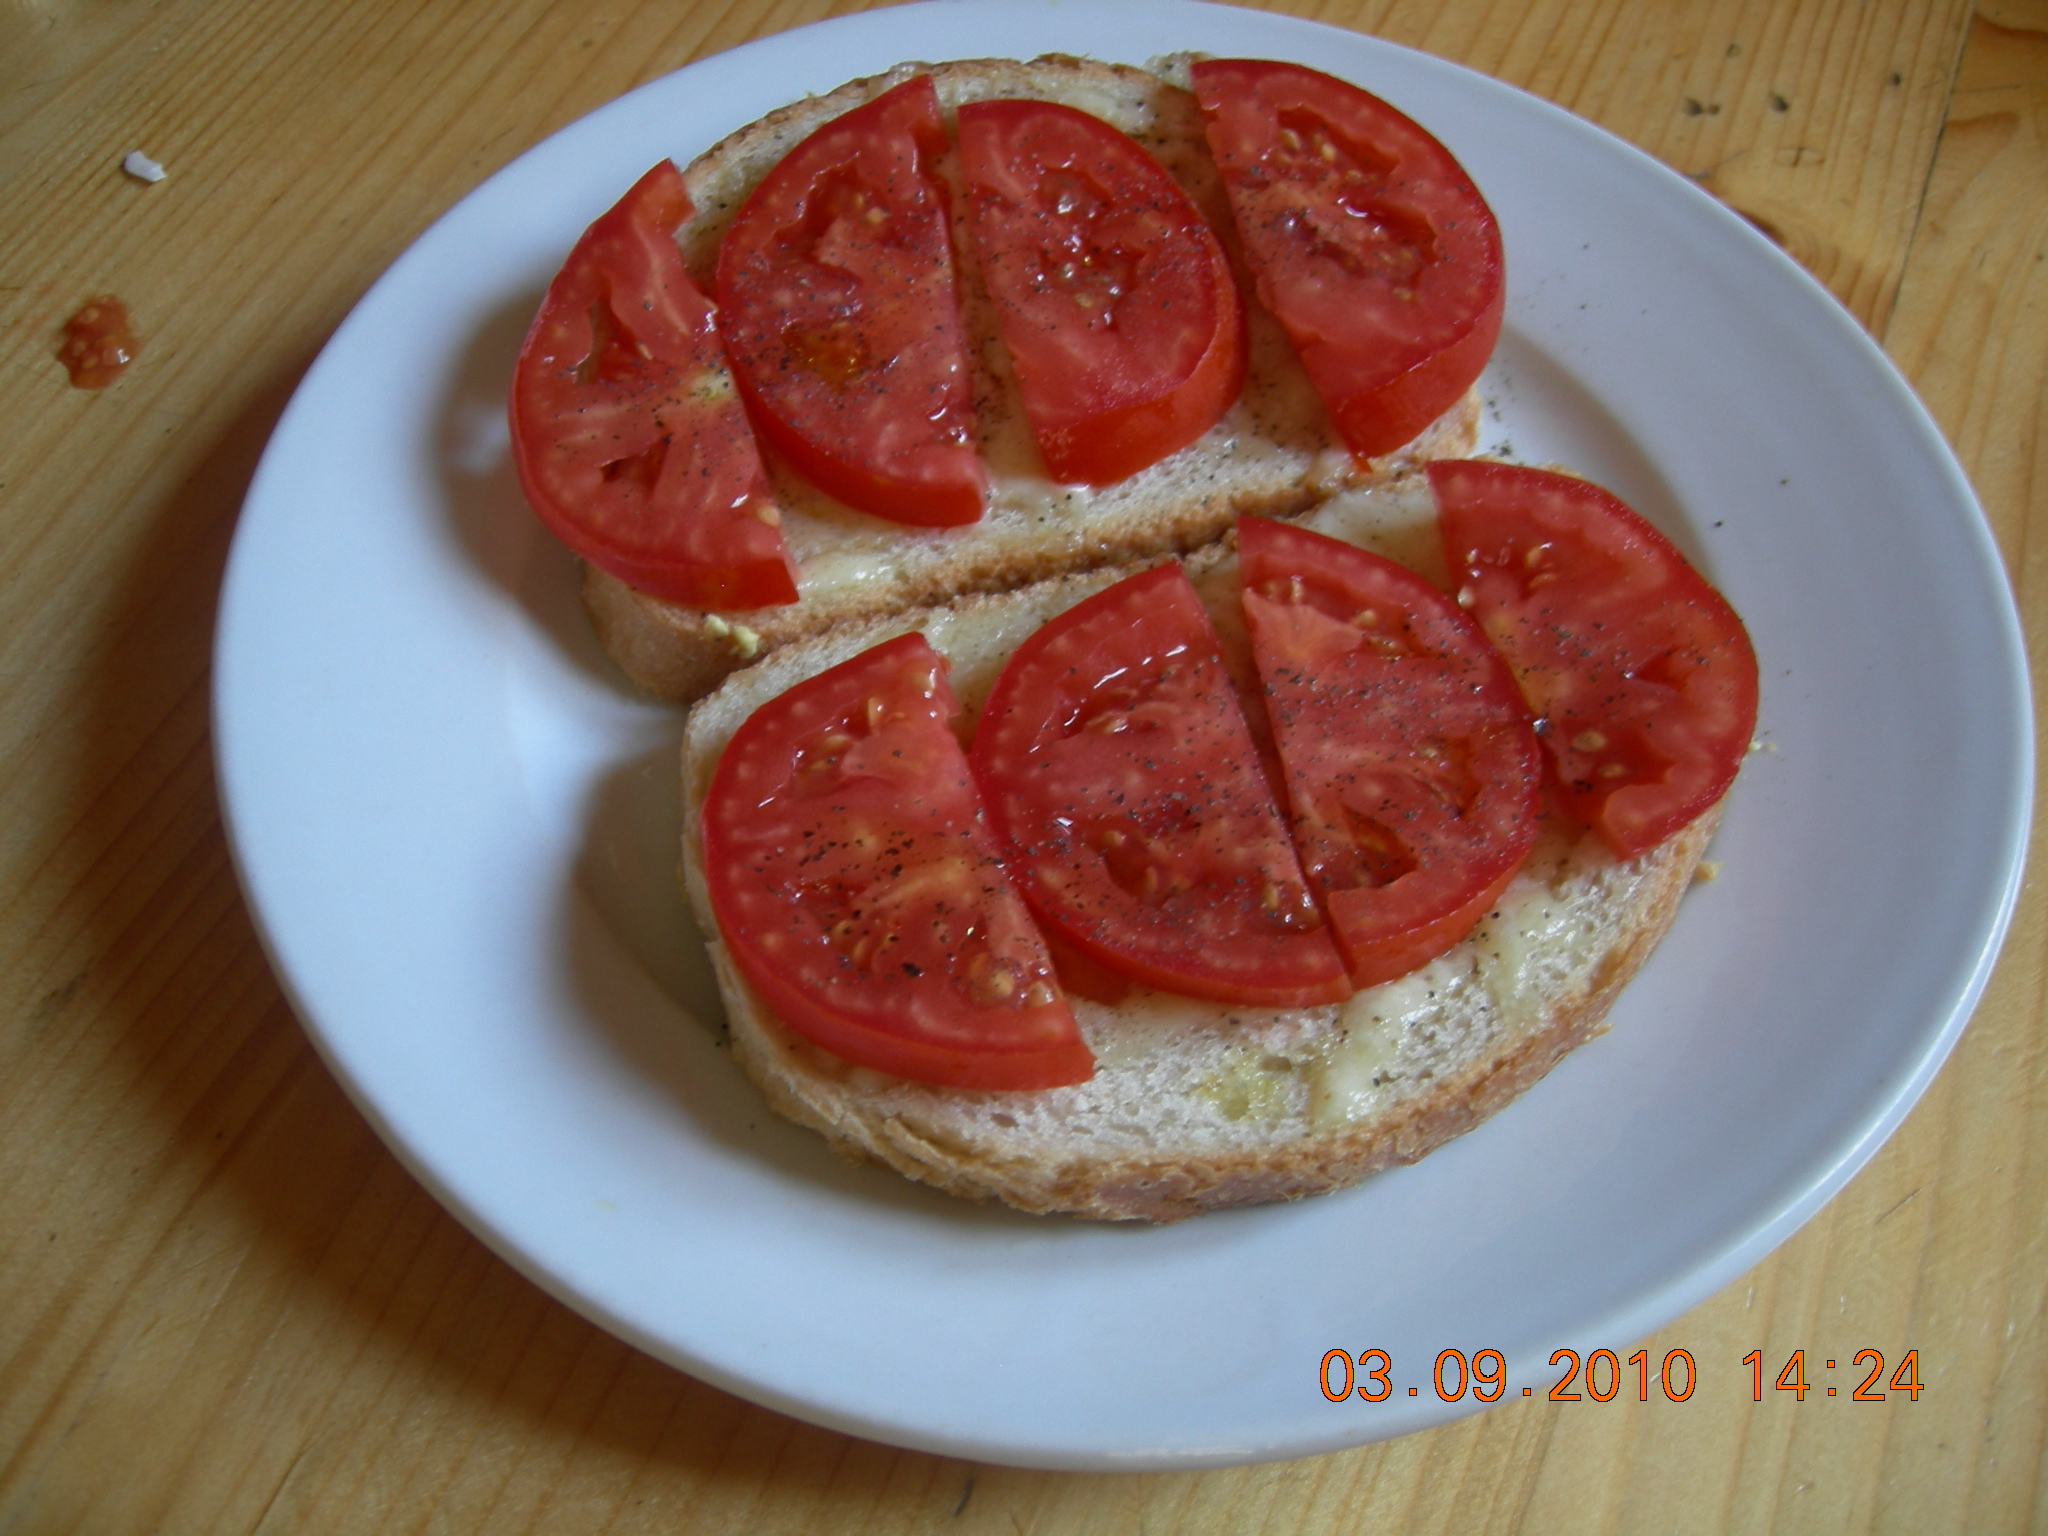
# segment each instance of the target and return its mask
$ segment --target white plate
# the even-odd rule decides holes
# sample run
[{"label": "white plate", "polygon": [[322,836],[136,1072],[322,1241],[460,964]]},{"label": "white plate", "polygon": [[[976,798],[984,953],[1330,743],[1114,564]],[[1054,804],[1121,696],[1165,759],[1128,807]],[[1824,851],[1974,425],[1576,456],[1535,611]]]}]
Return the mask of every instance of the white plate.
[{"label": "white plate", "polygon": [[[243,511],[223,600],[216,665],[219,772],[240,873],[280,976],[339,1079],[414,1173],[499,1253],[572,1307],[657,1356],[752,1399],[862,1436],[985,1460],[1064,1468],[1192,1467],[1321,1452],[1467,1413],[1428,1385],[1438,1350],[1504,1350],[1513,1394],[1548,1383],[1553,1348],[1626,1348],[1757,1261],[1841,1187],[1899,1121],[1947,1054],[1982,987],[2016,892],[2029,806],[2031,732],[2019,630],[1993,544],[1963,476],[1909,389],[1849,317],[1779,251],[1689,183],[1580,120],[1464,69],[1318,24],[1166,0],[1099,6],[963,0],[870,12],[766,39],[648,84],[533,148],[449,211],[375,285],[318,358],[276,431]],[[1674,933],[1618,1006],[1614,1027],[1498,1118],[1422,1162],[1340,1195],[1143,1231],[1037,1219],[966,1204],[831,1158],[818,1139],[774,1120],[714,1043],[715,995],[674,885],[673,713],[635,701],[599,660],[577,607],[571,563],[525,512],[507,464],[501,404],[517,344],[545,283],[581,228],[661,155],[683,159],[776,104],[904,59],[1069,51],[1132,62],[1182,48],[1298,59],[1357,80],[1433,128],[1470,169],[1502,219],[1512,287],[1491,431],[1527,461],[1566,460],[1630,498],[1695,553],[1749,623],[1764,669],[1761,741],[1735,789],[1716,851],[1723,877],[1689,896]],[[1395,1396],[1333,1406],[1316,1385],[1327,1349],[1390,1351]]]}]

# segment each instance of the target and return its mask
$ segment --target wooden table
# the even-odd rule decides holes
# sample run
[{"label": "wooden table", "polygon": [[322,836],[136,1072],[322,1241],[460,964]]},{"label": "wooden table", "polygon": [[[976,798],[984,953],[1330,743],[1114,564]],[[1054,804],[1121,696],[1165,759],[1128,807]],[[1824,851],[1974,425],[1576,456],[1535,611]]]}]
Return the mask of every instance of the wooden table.
[{"label": "wooden table", "polygon": [[[224,555],[255,459],[310,356],[382,268],[464,191],[541,136],[640,81],[741,41],[855,7],[808,0],[727,3],[162,0],[149,6],[18,0],[0,15],[0,785],[0,1533],[334,1531],[1437,1531],[2012,1530],[2048,1521],[2039,1487],[2048,1417],[2048,1059],[2040,1041],[2048,906],[2030,883],[1987,1000],[1928,1096],[1877,1159],[1783,1250],[1647,1343],[1733,1363],[1750,1350],[1918,1348],[1922,1398],[1853,1408],[1743,1390],[1680,1404],[1520,1404],[1401,1441],[1317,1459],[1202,1474],[1070,1476],[978,1467],[856,1441],[766,1412],[650,1361],[549,1299],[485,1250],[402,1171],[316,1059],[260,953],[227,859],[208,748],[208,649]],[[1418,46],[1537,92],[1624,135],[1726,199],[1822,279],[1884,345],[1933,410],[1977,485],[2027,614],[2048,602],[2048,477],[2048,9],[2044,0],[1705,0],[1670,6],[1587,0],[1300,0],[1278,7]],[[69,389],[53,355],[64,316],[100,290],[133,305],[142,357],[102,394]],[[147,187],[117,168],[139,146],[172,169]]]}]

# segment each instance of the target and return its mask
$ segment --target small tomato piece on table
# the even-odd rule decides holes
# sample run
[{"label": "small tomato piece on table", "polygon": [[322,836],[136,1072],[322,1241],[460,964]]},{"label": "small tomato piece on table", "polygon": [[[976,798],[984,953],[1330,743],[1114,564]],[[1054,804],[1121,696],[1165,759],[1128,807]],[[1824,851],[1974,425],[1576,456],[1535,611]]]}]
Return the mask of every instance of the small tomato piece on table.
[{"label": "small tomato piece on table", "polygon": [[1715,804],[1730,786],[1752,739],[1758,704],[1758,669],[1747,631],[1728,603],[1660,532],[1608,491],[1566,475],[1490,462],[1441,461],[1429,467],[1448,563],[1462,581],[1460,597],[1510,664],[1539,726],[1559,797],[1570,812],[1595,829],[1622,858],[1646,852]]},{"label": "small tomato piece on table", "polygon": [[931,77],[918,75],[826,124],[792,149],[747,198],[721,241],[715,286],[737,377],[764,438],[814,484],[855,509],[904,523],[939,527],[972,523],[981,516],[987,481],[972,440],[971,384],[952,256],[949,193],[935,166],[947,145]]},{"label": "small tomato piece on table", "polygon": [[1194,87],[1262,303],[1280,320],[1344,441],[1359,458],[1387,454],[1407,443],[1458,400],[1479,376],[1497,341],[1506,292],[1501,236],[1492,212],[1464,169],[1434,137],[1390,105],[1351,84],[1299,65],[1259,60],[1201,60],[1191,66]]},{"label": "small tomato piece on table", "polygon": [[1100,486],[1124,479],[1202,436],[1234,401],[1244,382],[1245,352],[1243,312],[1222,246],[1175,179],[1128,135],[1075,108],[1034,99],[967,103],[958,110],[959,140],[976,248],[1035,438],[1053,479]]},{"label": "small tomato piece on table", "polygon": [[688,278],[672,232],[692,211],[680,172],[663,160],[583,234],[551,285],[520,350],[509,404],[513,462],[526,498],[549,528],[583,559],[652,596],[700,608],[758,608],[796,600],[796,571],[784,545],[752,432],[721,349],[710,303]]},{"label": "small tomato piece on table", "polygon": [[1348,996],[1344,965],[1307,888],[1200,600],[1182,568],[1170,563],[1120,582],[1051,620],[1020,645],[998,679],[977,729],[971,756],[991,821],[1010,853],[1019,888],[1048,931],[1095,962],[1151,987],[1210,1000],[1265,1006],[1306,1006]]},{"label": "small tomato piece on table", "polygon": [[1487,913],[1525,859],[1536,833],[1542,763],[1531,721],[1506,664],[1453,601],[1404,567],[1368,551],[1310,531],[1246,517],[1237,524],[1245,614],[1285,775],[1297,846],[1358,987],[1401,977],[1451,948]]},{"label": "small tomato piece on table", "polygon": [[1006,875],[950,721],[957,710],[943,660],[919,634],[883,643],[769,700],[741,725],[722,754],[701,810],[704,869],[719,930],[739,971],[764,1002],[796,1033],[850,1062],[926,1083],[976,1089],[1036,1089],[1085,1081],[1094,1061],[1059,990],[1045,944]]}]

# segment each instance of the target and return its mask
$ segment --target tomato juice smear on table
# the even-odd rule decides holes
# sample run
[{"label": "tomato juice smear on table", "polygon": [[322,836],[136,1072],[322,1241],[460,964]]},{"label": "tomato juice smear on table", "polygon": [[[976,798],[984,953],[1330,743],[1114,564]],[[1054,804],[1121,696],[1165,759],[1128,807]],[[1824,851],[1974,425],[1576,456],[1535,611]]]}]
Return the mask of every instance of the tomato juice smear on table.
[{"label": "tomato juice smear on table", "polygon": [[140,349],[126,304],[113,294],[100,294],[88,300],[64,322],[64,340],[55,355],[66,368],[71,386],[89,390],[101,389],[116,380]]}]

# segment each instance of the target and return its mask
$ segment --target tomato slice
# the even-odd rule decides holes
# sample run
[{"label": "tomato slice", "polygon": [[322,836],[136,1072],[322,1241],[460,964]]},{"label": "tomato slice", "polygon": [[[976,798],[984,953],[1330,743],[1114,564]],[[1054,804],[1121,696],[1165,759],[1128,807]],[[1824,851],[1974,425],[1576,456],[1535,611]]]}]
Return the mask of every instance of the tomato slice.
[{"label": "tomato slice", "polygon": [[1237,524],[1245,614],[1285,775],[1296,841],[1357,987],[1376,985],[1405,974],[1451,948],[1490,910],[1525,858],[1536,834],[1542,763],[1529,715],[1506,664],[1453,602],[1412,572],[1376,554],[1307,530],[1246,517]]},{"label": "tomato slice", "polygon": [[1281,322],[1348,447],[1360,458],[1386,454],[1406,444],[1460,398],[1479,376],[1497,340],[1506,292],[1501,238],[1493,214],[1465,171],[1438,141],[1399,111],[1355,86],[1299,65],[1255,60],[1203,60],[1191,65],[1193,84],[1262,302]]},{"label": "tomato slice", "polygon": [[970,196],[971,227],[1005,344],[1015,366],[1025,412],[1051,475],[1061,482],[1103,485],[1125,478],[1192,442],[1213,426],[1241,390],[1245,367],[1244,317],[1223,249],[1178,182],[1131,138],[1083,111],[1043,100],[998,100],[965,104],[958,111],[960,153]]},{"label": "tomato slice", "polygon": [[1662,534],[1606,490],[1566,475],[1495,463],[1450,460],[1429,466],[1449,563],[1465,582],[1460,595],[1510,664],[1537,719],[1558,792],[1569,810],[1594,828],[1624,858],[1646,851],[1714,805],[1730,786],[1753,736],[1758,700],[1758,668],[1747,633],[1731,607]]},{"label": "tomato slice", "polygon": [[1335,1001],[1349,994],[1343,963],[1310,896],[1222,662],[1215,634],[1184,570],[1172,563],[1122,581],[1053,619],[1021,644],[995,683],[970,755],[991,820],[1010,852],[1020,890],[1047,929],[1088,957],[1151,987],[1226,1002],[1288,1007]]},{"label": "tomato slice", "polygon": [[1044,943],[1003,870],[962,750],[948,723],[957,710],[941,657],[915,633],[881,644],[767,702],[741,725],[722,755],[701,811],[704,866],[717,925],[740,972],[768,1006],[797,1033],[850,1062],[924,1082],[967,1088],[1042,1088],[1085,1081],[1094,1062],[1058,989]]},{"label": "tomato slice", "polygon": [[753,434],[731,381],[708,300],[689,280],[671,232],[692,212],[682,176],[664,160],[582,235],[549,289],[518,356],[510,402],[513,459],[525,496],[551,530],[585,560],[650,595],[700,608],[757,608],[796,600],[796,570],[784,546]]},{"label": "tomato slice", "polygon": [[765,439],[815,484],[851,507],[907,524],[957,526],[981,516],[987,481],[971,438],[971,384],[952,259],[949,194],[933,165],[947,145],[931,77],[918,76],[828,123],[792,149],[741,206],[720,246],[715,286],[738,379]]}]

